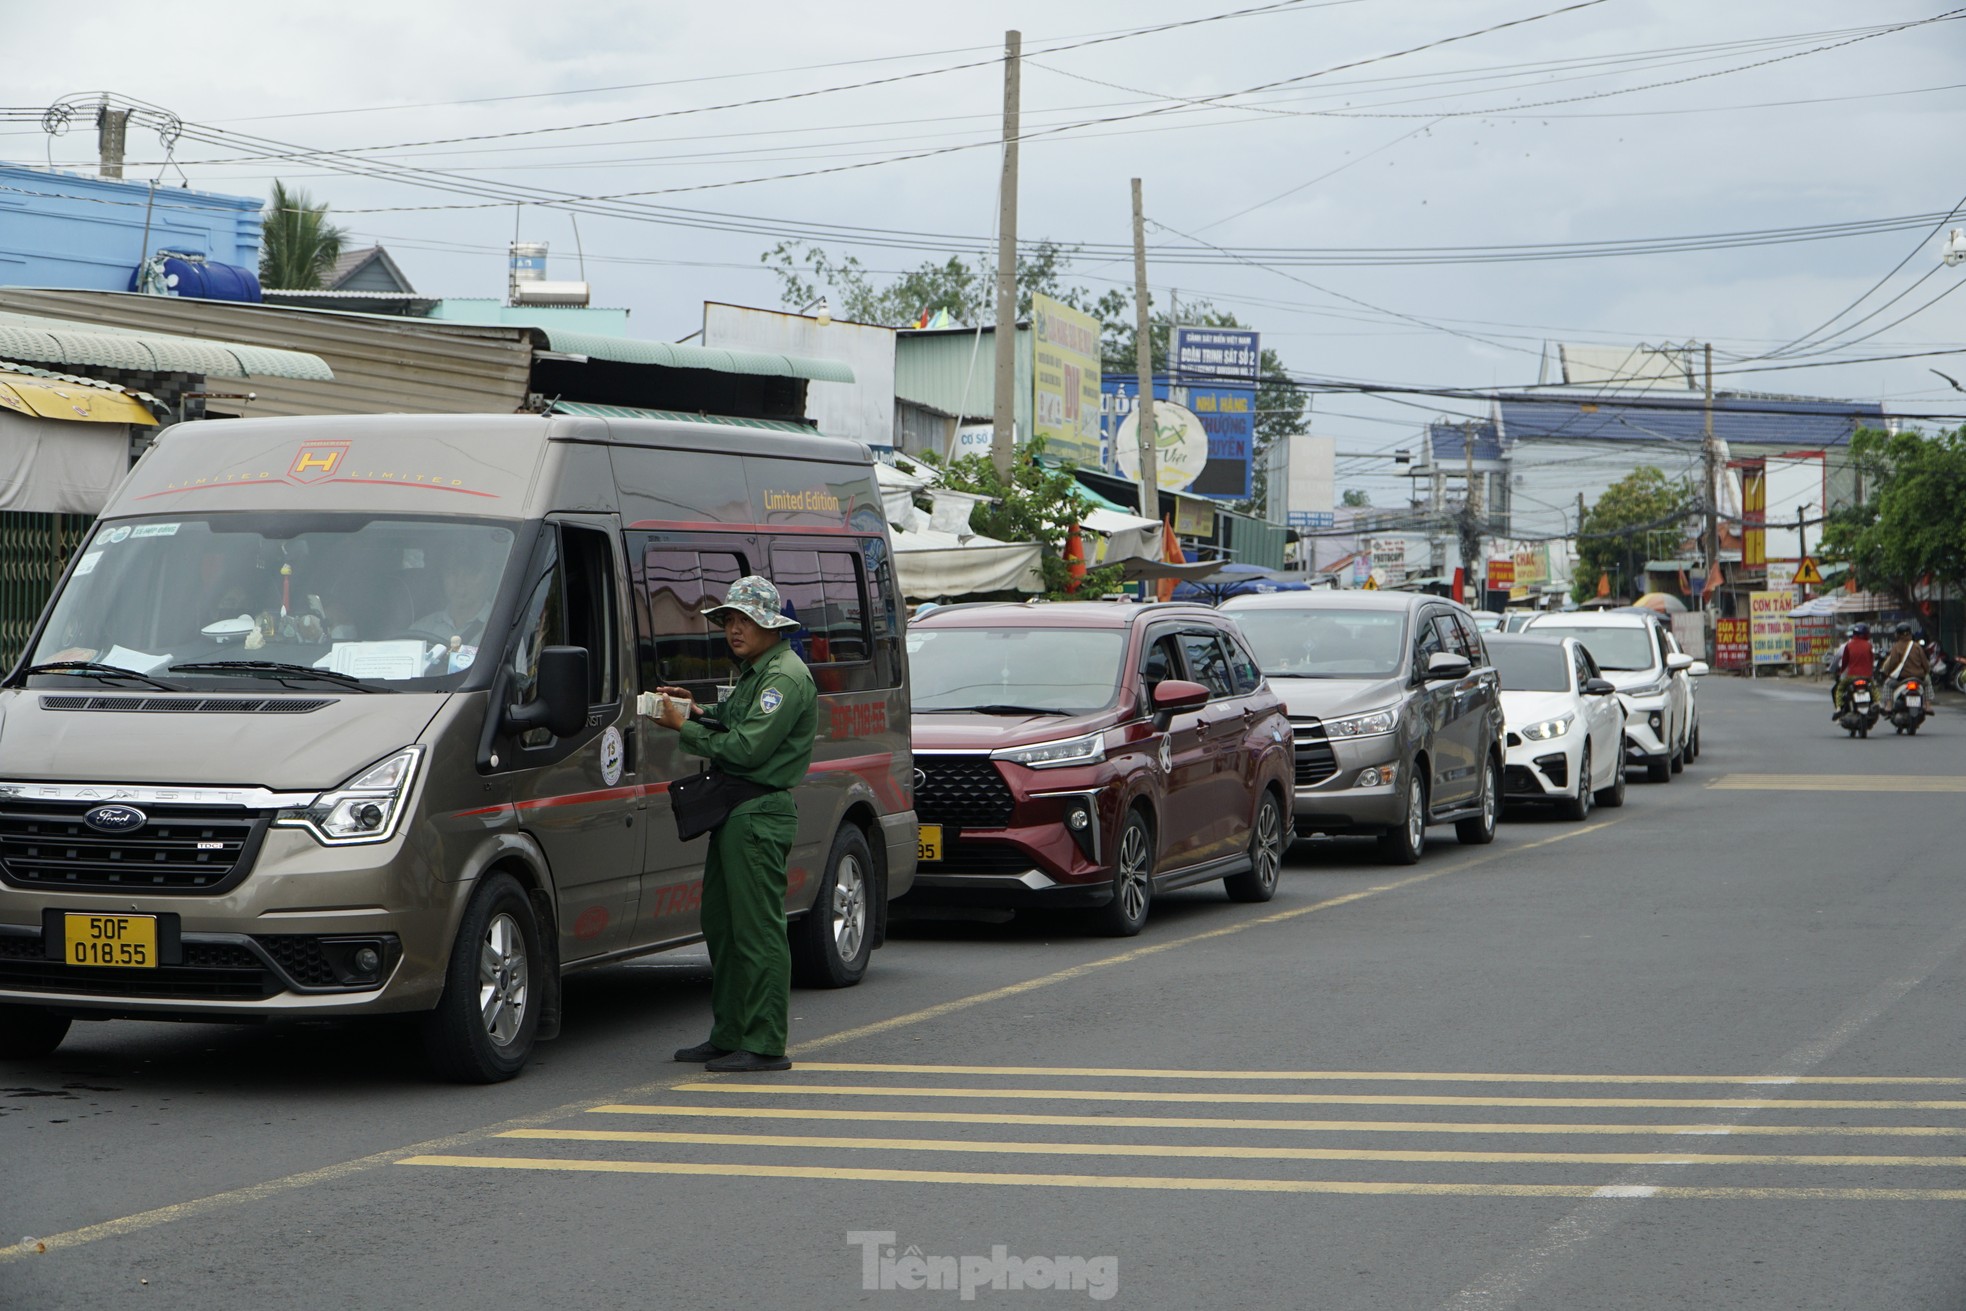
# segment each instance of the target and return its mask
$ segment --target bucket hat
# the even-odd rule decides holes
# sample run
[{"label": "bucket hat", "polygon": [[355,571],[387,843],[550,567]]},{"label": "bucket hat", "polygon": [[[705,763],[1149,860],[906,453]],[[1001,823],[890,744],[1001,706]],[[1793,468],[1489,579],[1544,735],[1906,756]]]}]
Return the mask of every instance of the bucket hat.
[{"label": "bucket hat", "polygon": [[734,611],[749,618],[761,628],[779,630],[799,627],[798,619],[781,614],[782,603],[778,589],[765,577],[750,575],[741,578],[731,585],[723,603],[703,611],[705,618],[720,622],[726,612]]}]

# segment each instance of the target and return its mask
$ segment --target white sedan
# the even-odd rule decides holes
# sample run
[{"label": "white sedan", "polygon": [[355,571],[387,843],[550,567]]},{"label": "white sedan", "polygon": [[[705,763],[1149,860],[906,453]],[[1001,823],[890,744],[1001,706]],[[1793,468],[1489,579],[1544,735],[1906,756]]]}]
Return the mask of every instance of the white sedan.
[{"label": "white sedan", "polygon": [[1504,792],[1507,801],[1554,802],[1568,818],[1585,819],[1593,805],[1622,806],[1625,792],[1624,749],[1626,711],[1612,684],[1602,677],[1587,648],[1575,637],[1489,634],[1484,638],[1490,660],[1500,675],[1506,746]]}]

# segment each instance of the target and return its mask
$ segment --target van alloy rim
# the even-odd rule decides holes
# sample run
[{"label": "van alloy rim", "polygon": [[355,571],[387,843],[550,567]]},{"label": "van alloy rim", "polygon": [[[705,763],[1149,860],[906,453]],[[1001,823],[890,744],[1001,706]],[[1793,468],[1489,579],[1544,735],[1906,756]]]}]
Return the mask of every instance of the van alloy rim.
[{"label": "van alloy rim", "polygon": [[1127,920],[1137,919],[1144,915],[1148,893],[1148,862],[1147,840],[1144,830],[1136,824],[1128,827],[1122,837],[1120,853],[1118,895]]},{"label": "van alloy rim", "polygon": [[528,966],[523,932],[511,914],[499,913],[488,926],[481,944],[479,967],[479,988],[482,1016],[487,1036],[497,1045],[506,1046],[515,1040],[524,1022],[528,998]]},{"label": "van alloy rim", "polygon": [[1408,842],[1413,850],[1418,851],[1424,839],[1425,819],[1424,811],[1425,803],[1420,783],[1416,777],[1409,785],[1409,793],[1406,823]]},{"label": "van alloy rim", "polygon": [[1281,823],[1279,809],[1273,797],[1266,794],[1259,810],[1256,838],[1255,864],[1259,881],[1265,889],[1274,888],[1279,880],[1282,848]]},{"label": "van alloy rim", "polygon": [[857,956],[864,939],[867,915],[866,896],[866,882],[857,856],[846,855],[837,868],[832,898],[833,933],[837,954],[842,961],[853,961]]}]

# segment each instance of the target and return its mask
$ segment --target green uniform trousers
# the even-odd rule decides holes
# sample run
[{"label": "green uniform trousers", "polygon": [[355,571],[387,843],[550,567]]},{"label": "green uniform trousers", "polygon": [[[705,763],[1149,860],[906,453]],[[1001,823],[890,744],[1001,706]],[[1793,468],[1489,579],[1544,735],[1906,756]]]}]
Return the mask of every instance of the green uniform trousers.
[{"label": "green uniform trousers", "polygon": [[790,957],[784,906],[787,892],[789,852],[796,833],[797,807],[789,792],[776,792],[744,803],[709,835],[700,910],[701,926],[711,958],[713,1024],[709,1040],[716,1047],[776,1057],[785,1053],[789,1013]]}]

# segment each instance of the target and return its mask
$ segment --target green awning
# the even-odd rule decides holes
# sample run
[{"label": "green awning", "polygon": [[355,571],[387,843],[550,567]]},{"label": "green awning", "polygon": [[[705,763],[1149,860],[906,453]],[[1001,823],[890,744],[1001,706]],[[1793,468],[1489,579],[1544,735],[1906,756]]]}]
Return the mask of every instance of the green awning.
[{"label": "green awning", "polygon": [[707,424],[789,432],[809,436],[818,436],[817,429],[810,425],[787,420],[736,417],[563,400],[553,402],[552,412],[557,414],[606,419],[646,419]]},{"label": "green awning", "polygon": [[325,362],[313,354],[206,339],[108,327],[0,310],[0,359],[48,364],[126,369],[135,371],[197,374],[209,377],[245,379],[258,376],[332,382],[334,374]]},{"label": "green awning", "polygon": [[852,369],[841,361],[758,352],[721,349],[679,343],[640,340],[553,328],[534,327],[553,352],[607,361],[757,376],[795,377],[813,381],[849,383],[856,381]]}]

